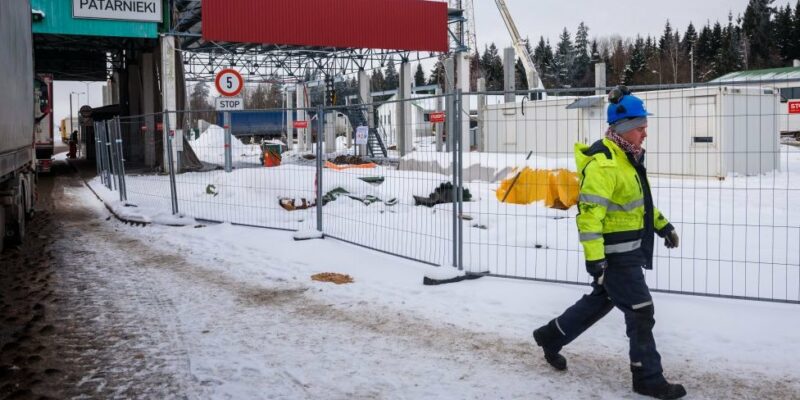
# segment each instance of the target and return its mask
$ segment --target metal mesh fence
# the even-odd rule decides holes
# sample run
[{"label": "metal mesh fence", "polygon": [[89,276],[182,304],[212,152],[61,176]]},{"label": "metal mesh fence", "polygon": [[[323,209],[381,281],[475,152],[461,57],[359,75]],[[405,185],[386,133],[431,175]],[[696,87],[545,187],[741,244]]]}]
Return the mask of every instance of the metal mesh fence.
[{"label": "metal mesh fence", "polygon": [[[576,224],[579,172],[575,159],[576,146],[588,146],[605,137],[607,99],[593,88],[550,90],[546,93],[456,93],[440,96],[417,95],[407,100],[318,108],[233,111],[227,115],[210,111],[183,111],[119,119],[118,137],[166,152],[175,145],[174,203],[170,187],[169,163],[158,153],[159,173],[136,159],[137,150],[124,146],[125,187],[129,201],[202,219],[292,230],[320,228],[328,236],[430,264],[462,266],[468,272],[486,272],[499,276],[576,283],[589,282]],[[800,199],[800,147],[796,135],[800,130],[800,118],[788,112],[793,103],[782,98],[779,85],[790,81],[753,84],[633,87],[650,111],[645,161],[655,204],[676,228],[682,240],[679,249],[668,250],[656,239],[654,270],[645,272],[649,284],[656,291],[800,302],[800,216],[791,209]],[[166,136],[161,132],[161,124],[173,120],[178,128]],[[116,171],[112,161],[98,157],[98,169]]]},{"label": "metal mesh fence", "polygon": [[[380,103],[355,106],[331,108],[332,112],[369,117],[369,108],[373,109],[372,120],[354,118],[368,134],[363,146],[340,147],[323,163],[323,229],[326,235],[382,251],[433,264],[449,265],[453,264],[453,169],[448,163],[455,151],[445,144],[444,123],[433,124],[426,120],[427,111],[452,100],[454,96],[424,96],[408,101],[387,101]],[[402,112],[407,115],[407,123],[403,123]],[[386,157],[382,151],[379,142],[384,144]]]},{"label": "metal mesh fence", "polygon": [[[664,291],[791,301],[800,301],[800,218],[790,209],[800,198],[800,182],[797,178],[798,151],[789,140],[781,142],[781,132],[788,134],[798,131],[796,117],[788,113],[779,91],[772,85],[754,84],[746,85],[714,85],[634,89],[652,115],[648,119],[645,163],[655,203],[681,235],[681,247],[671,251],[656,240],[654,269],[645,273],[650,288]],[[494,96],[479,115],[483,152],[469,154],[472,164],[493,167],[494,179],[468,179],[466,186],[477,185],[490,200],[464,205],[467,212],[475,216],[483,230],[466,229],[464,239],[465,268],[476,271],[487,269],[498,275],[570,282],[588,282],[575,220],[579,178],[575,158],[575,142],[588,146],[606,136],[606,96],[574,96],[587,89],[553,91],[545,100],[509,102]]]}]

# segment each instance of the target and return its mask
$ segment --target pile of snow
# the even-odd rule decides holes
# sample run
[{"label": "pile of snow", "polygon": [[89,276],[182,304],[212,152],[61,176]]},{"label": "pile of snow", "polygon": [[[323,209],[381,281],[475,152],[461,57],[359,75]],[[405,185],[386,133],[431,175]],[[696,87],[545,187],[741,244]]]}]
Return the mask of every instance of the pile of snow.
[{"label": "pile of snow", "polygon": [[[198,138],[189,141],[190,145],[197,155],[199,159],[205,162],[222,165],[225,161],[225,131],[222,127],[215,125],[210,125],[207,129],[200,134]],[[231,137],[231,148],[232,160],[234,167],[246,165],[260,165],[259,158],[261,154],[261,149],[258,143],[245,144],[235,137]]]}]

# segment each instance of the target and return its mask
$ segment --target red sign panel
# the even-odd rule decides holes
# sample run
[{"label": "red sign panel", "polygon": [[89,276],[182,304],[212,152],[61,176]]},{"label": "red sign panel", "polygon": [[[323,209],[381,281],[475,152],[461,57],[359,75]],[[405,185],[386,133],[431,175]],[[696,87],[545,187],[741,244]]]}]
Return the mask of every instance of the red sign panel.
[{"label": "red sign panel", "polygon": [[445,122],[445,112],[433,112],[429,114],[429,119],[431,123],[441,123]]},{"label": "red sign panel", "polygon": [[791,114],[800,114],[800,100],[796,101],[789,101],[788,104],[788,112]]},{"label": "red sign panel", "polygon": [[441,1],[415,0],[352,0],[342,1],[320,0],[202,0],[202,36],[204,40],[229,42],[345,48],[361,48],[444,52],[448,51],[448,3]]},{"label": "red sign panel", "polygon": [[308,126],[308,121],[306,120],[296,120],[298,121],[294,121],[293,124],[294,128],[298,129],[303,128],[307,128]]}]

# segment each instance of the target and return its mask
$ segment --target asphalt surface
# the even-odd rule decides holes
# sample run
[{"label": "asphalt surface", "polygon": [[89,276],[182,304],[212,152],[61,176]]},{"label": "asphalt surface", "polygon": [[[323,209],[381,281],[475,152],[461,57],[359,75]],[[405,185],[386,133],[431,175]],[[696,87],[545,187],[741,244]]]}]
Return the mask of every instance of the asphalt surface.
[{"label": "asphalt surface", "polygon": [[110,301],[116,296],[123,295],[139,300],[137,307],[161,306],[159,294],[136,292],[136,288],[127,289],[116,284],[104,271],[125,266],[125,242],[112,240],[120,223],[112,218],[98,218],[98,206],[88,207],[69,193],[78,189],[86,190],[81,176],[91,177],[93,165],[84,161],[70,165],[62,161],[55,163],[50,173],[39,175],[36,211],[29,223],[25,243],[18,247],[7,247],[0,257],[0,392],[0,399],[121,398],[180,398],[183,391],[162,366],[170,364],[135,349],[148,347],[159,341],[142,332],[142,321],[133,318]]}]

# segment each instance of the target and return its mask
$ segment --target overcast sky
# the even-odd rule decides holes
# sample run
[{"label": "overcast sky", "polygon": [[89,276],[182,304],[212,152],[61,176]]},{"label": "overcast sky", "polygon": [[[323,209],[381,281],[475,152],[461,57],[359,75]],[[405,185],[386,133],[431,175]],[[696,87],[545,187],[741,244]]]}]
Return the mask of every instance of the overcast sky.
[{"label": "overcast sky", "polygon": [[[522,38],[529,36],[534,45],[542,35],[554,45],[565,26],[573,37],[578,25],[582,20],[589,28],[590,38],[618,35],[624,37],[634,37],[639,34],[645,37],[649,34],[653,36],[661,36],[667,18],[673,27],[683,33],[691,20],[698,31],[707,21],[727,23],[728,13],[733,11],[734,19],[744,12],[749,0],[664,0],[660,1],[646,0],[622,0],[608,1],[586,0],[505,0]],[[490,0],[473,0],[475,11],[476,35],[479,49],[482,53],[484,44],[494,42],[501,48],[511,45],[510,38],[494,1]],[[773,5],[783,7],[788,4],[795,8],[797,0],[776,0]]]}]

